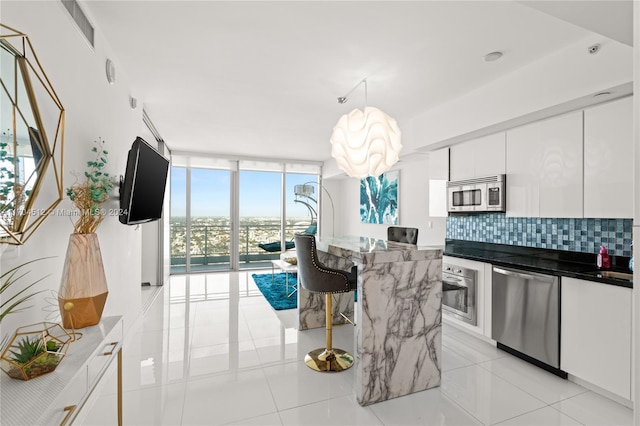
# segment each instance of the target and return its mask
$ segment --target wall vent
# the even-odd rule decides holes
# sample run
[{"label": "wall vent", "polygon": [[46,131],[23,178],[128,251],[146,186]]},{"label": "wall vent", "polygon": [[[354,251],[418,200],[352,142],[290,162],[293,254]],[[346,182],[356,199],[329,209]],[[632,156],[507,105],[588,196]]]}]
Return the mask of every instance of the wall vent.
[{"label": "wall vent", "polygon": [[70,14],[73,19],[82,33],[88,41],[93,48],[94,46],[94,28],[89,21],[87,17],[82,10],[76,0],[60,0],[61,2]]}]

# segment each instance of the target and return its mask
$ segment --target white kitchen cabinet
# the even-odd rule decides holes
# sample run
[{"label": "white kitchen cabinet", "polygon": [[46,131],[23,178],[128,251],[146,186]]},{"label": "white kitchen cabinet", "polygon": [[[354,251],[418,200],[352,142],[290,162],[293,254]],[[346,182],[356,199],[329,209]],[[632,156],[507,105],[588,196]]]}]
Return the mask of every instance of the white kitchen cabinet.
[{"label": "white kitchen cabinet", "polygon": [[561,285],[561,369],[574,376],[615,394],[627,400],[631,399],[631,317],[632,289],[577,279],[562,277]]},{"label": "white kitchen cabinet", "polygon": [[455,145],[450,148],[450,180],[460,180],[501,174],[505,174],[505,132],[500,132]]},{"label": "white kitchen cabinet", "polygon": [[506,162],[506,172],[507,176],[506,187],[506,215],[510,217],[539,217],[540,213],[539,196],[539,151],[536,144],[537,138],[530,125],[507,131]]},{"label": "white kitchen cabinet", "polygon": [[446,184],[449,179],[449,147],[429,152],[429,217],[448,217],[447,206],[447,201]]},{"label": "white kitchen cabinet", "polygon": [[493,265],[488,263],[484,263],[484,277],[483,284],[484,288],[483,295],[484,293],[483,310],[484,323],[483,326],[484,332],[484,336],[491,339],[492,337],[492,283]]},{"label": "white kitchen cabinet", "polygon": [[632,96],[584,110],[584,217],[593,218],[633,218],[633,212],[633,180],[633,113]]},{"label": "white kitchen cabinet", "polygon": [[507,215],[513,217],[583,217],[583,175],[582,158],[583,146],[582,111],[577,111],[515,128],[507,132],[507,194]]},{"label": "white kitchen cabinet", "polygon": [[456,181],[475,177],[475,158],[474,158],[476,151],[474,144],[476,140],[472,140],[450,147],[450,178],[452,181]]}]

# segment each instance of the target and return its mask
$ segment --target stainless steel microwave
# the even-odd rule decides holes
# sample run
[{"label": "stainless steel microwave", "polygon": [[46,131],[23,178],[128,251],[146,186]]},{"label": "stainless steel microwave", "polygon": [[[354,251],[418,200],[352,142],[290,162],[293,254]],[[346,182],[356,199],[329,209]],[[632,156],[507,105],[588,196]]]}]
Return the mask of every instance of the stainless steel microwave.
[{"label": "stainless steel microwave", "polygon": [[464,180],[447,182],[447,198],[448,212],[452,213],[465,212],[506,212],[506,199],[505,195],[506,181],[506,176],[503,174],[493,176]]}]

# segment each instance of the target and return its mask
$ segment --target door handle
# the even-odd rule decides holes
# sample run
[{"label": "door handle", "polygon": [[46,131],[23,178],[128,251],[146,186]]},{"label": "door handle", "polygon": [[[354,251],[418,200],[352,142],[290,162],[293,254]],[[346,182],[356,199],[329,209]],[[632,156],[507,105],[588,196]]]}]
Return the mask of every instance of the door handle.
[{"label": "door handle", "polygon": [[494,272],[505,275],[519,277],[525,279],[530,279],[528,280],[534,279],[534,276],[517,272],[510,271],[499,268],[494,267],[493,270]]},{"label": "door handle", "polygon": [[62,426],[66,425],[70,417],[74,412],[77,406],[75,405],[70,405],[72,406],[68,406],[64,407],[63,411],[67,413],[63,419],[61,423],[61,426]]},{"label": "door handle", "polygon": [[535,280],[539,282],[550,283],[554,282],[556,278],[550,275],[537,274],[535,273],[529,274],[513,271],[503,269],[495,267],[493,267],[493,271],[500,274],[522,278],[528,280]]},{"label": "door handle", "polygon": [[[119,342],[112,342],[105,345],[105,350],[105,351],[100,355],[112,355]],[[107,346],[111,346],[111,350],[109,351],[106,350]]]}]

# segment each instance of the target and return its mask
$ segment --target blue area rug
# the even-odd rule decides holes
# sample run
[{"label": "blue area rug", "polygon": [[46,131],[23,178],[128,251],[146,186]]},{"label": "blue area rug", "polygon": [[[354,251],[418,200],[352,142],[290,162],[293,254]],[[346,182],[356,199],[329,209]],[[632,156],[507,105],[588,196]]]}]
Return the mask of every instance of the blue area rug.
[{"label": "blue area rug", "polygon": [[[275,273],[273,279],[271,273],[265,274],[251,274],[254,281],[261,292],[274,310],[284,310],[297,308],[297,293],[287,297],[286,288],[285,273]],[[297,285],[297,275],[289,272],[289,294],[293,291],[292,286]],[[357,301],[357,290],[354,293],[354,301]]]},{"label": "blue area rug", "polygon": [[[251,274],[257,286],[266,299],[275,310],[280,310],[293,309],[297,307],[297,294],[294,294],[289,297],[287,297],[285,281],[286,275],[285,273],[278,273],[274,274],[272,284],[272,276],[271,272],[266,274]],[[297,275],[289,272],[289,292],[293,291],[292,285],[293,286],[297,285]]]}]

